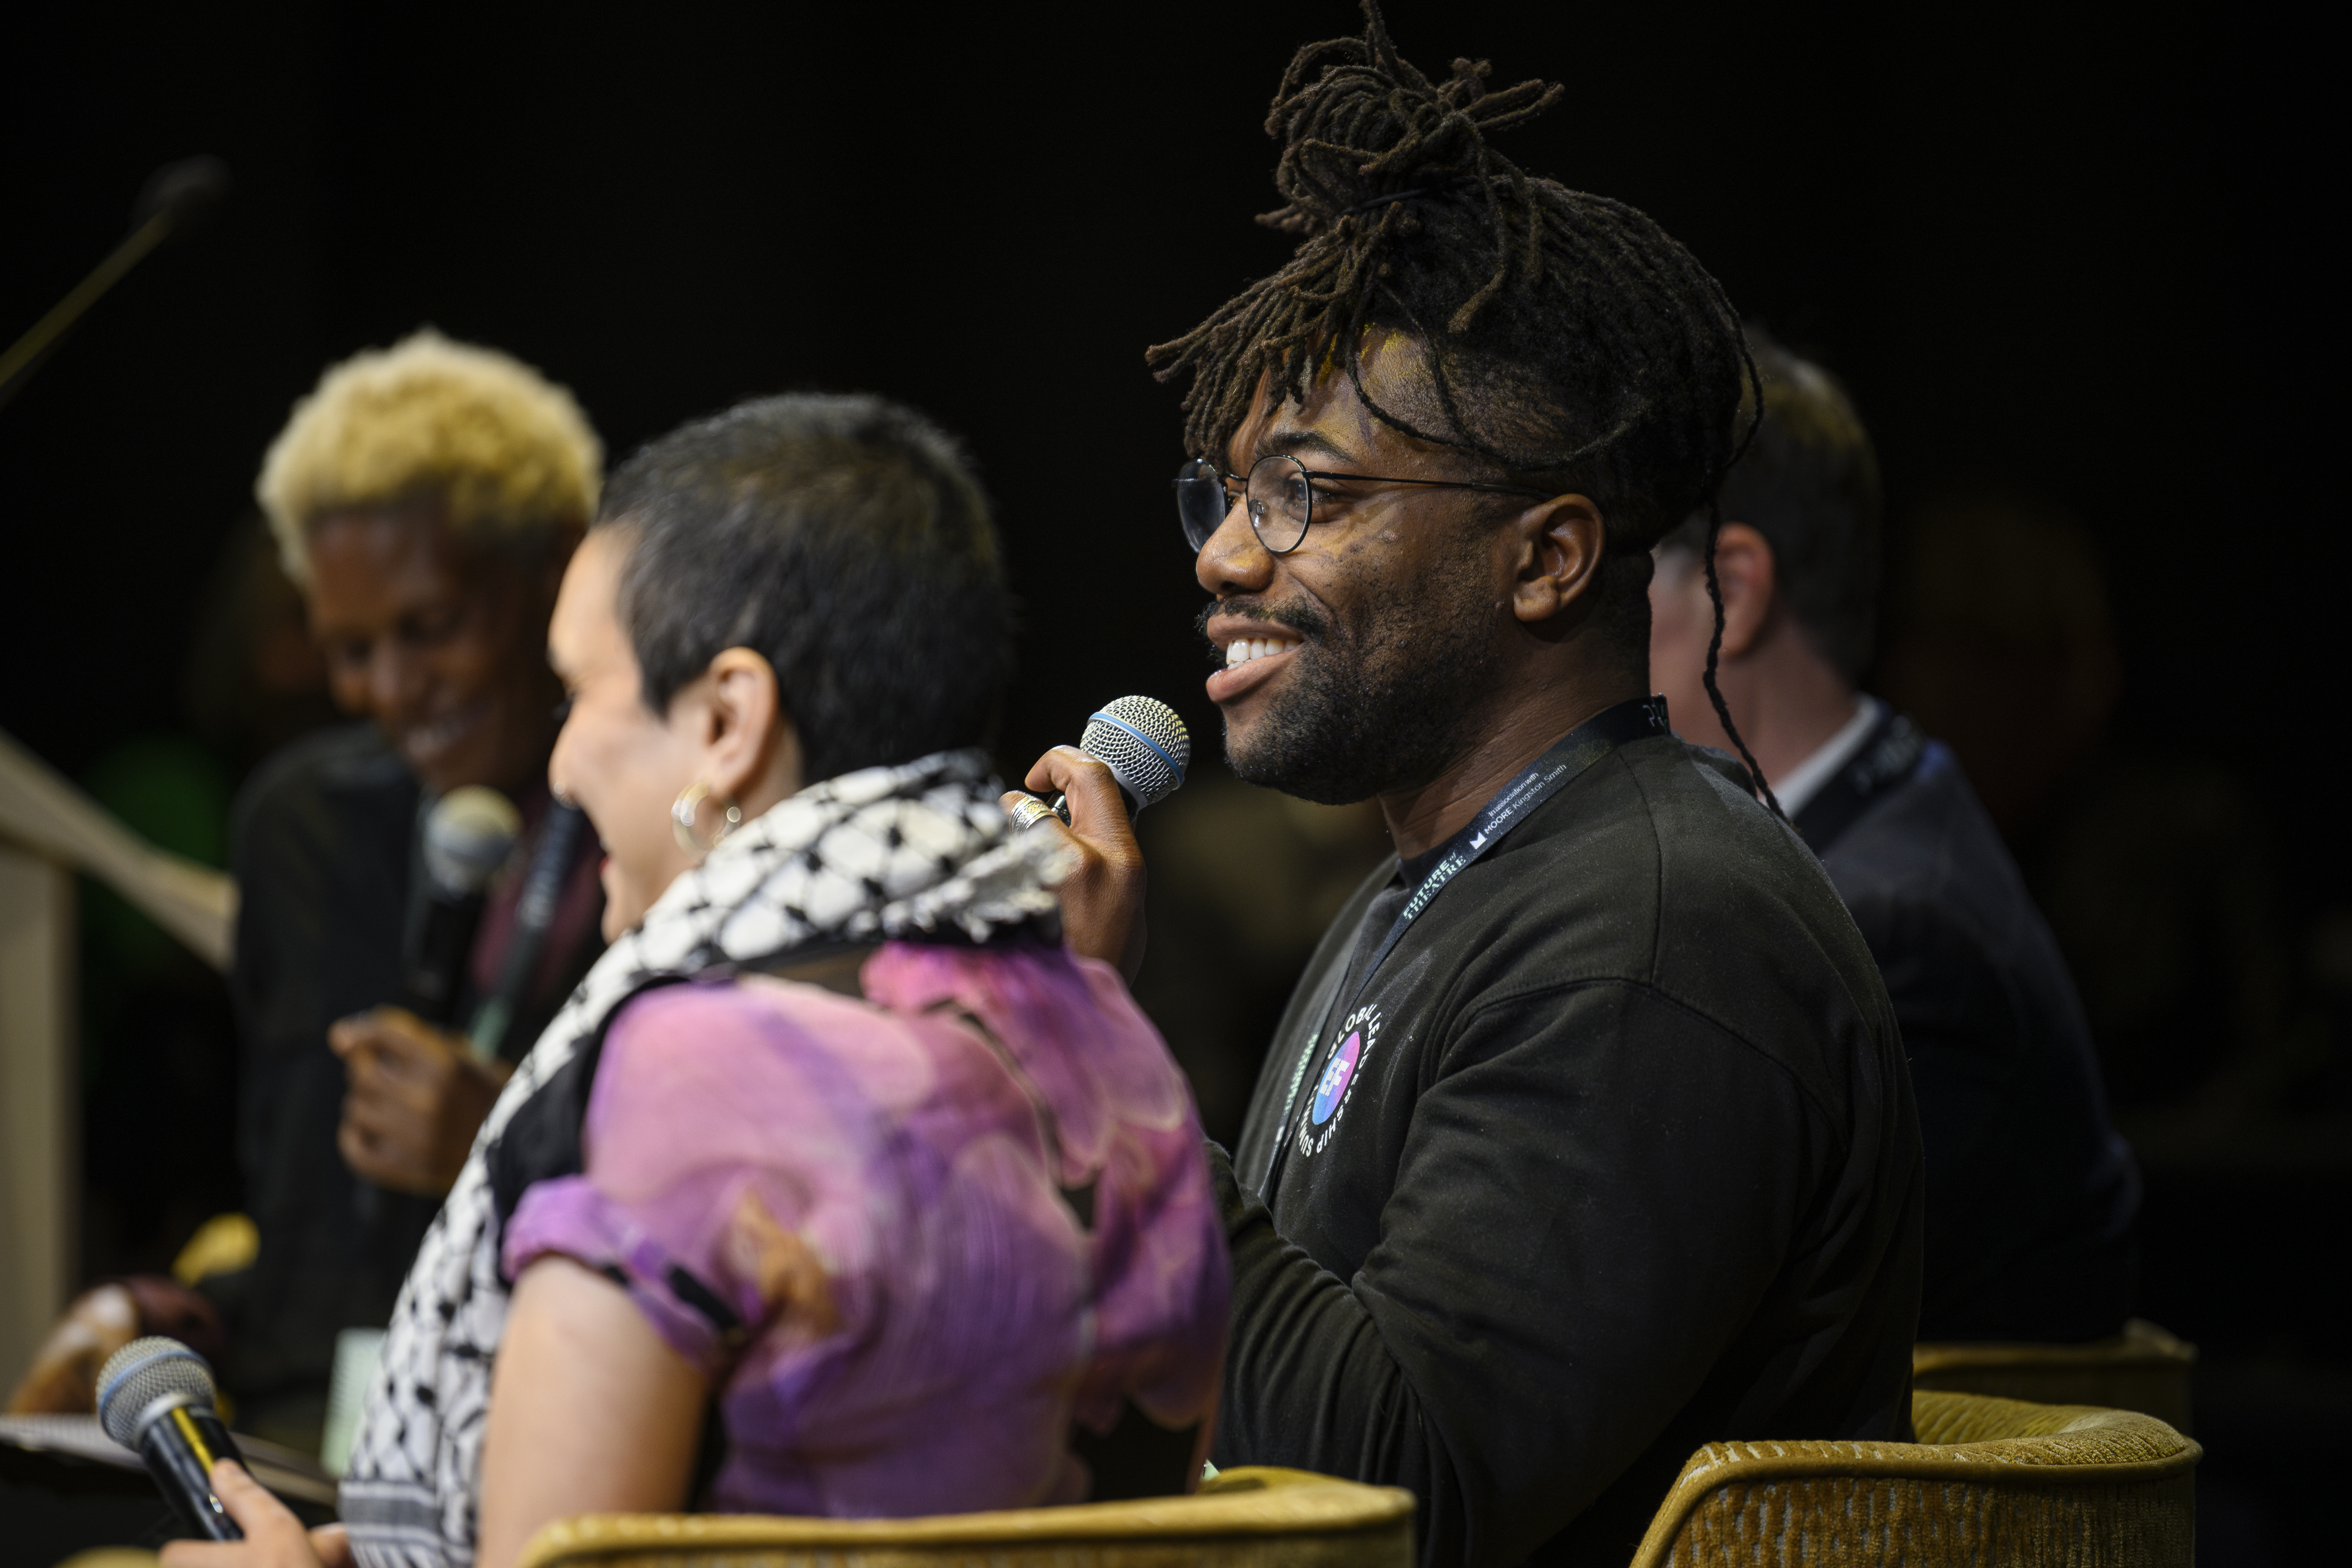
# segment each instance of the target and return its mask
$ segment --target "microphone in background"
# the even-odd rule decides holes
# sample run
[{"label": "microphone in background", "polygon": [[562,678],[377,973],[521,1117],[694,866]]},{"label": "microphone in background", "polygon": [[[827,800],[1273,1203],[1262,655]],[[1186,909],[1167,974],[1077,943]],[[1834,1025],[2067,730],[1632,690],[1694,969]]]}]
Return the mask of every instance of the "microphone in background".
[{"label": "microphone in background", "polygon": [[193,232],[226,193],[230,184],[226,165],[215,157],[199,156],[166,165],[150,177],[133,205],[131,233],[90,274],[0,357],[0,408],[5,404],[55,350],[80,318],[150,253],[172,238]]},{"label": "microphone in background", "polygon": [[215,1391],[211,1370],[205,1361],[185,1344],[164,1336],[134,1339],[106,1361],[98,1379],[97,1412],[101,1427],[111,1439],[139,1453],[152,1477],[185,1524],[199,1537],[213,1540],[242,1540],[243,1531],[229,1516],[212,1487],[209,1469],[217,1458],[244,1460],[215,1409]]},{"label": "microphone in background", "polygon": [[511,853],[522,828],[519,811],[502,794],[483,786],[457,788],[433,804],[422,829],[418,874],[412,887],[405,936],[404,970],[409,1009],[435,1026],[449,1026],[489,880]]},{"label": "microphone in background", "polygon": [[[1146,807],[1171,796],[1184,782],[1191,758],[1190,733],[1177,713],[1166,704],[1146,696],[1131,695],[1117,699],[1091,716],[1082,734],[1079,749],[1103,762],[1119,785],[1131,819]],[[1013,809],[1015,828],[1032,828],[1047,814],[1057,815],[1066,825],[1071,821],[1066,797],[1057,795],[1050,804],[1032,797]]]},{"label": "microphone in background", "polygon": [[505,953],[494,992],[478,1008],[467,1032],[477,1060],[488,1062],[499,1058],[502,1042],[544,947],[585,823],[584,813],[576,806],[559,800],[550,805],[518,904],[515,929]]}]

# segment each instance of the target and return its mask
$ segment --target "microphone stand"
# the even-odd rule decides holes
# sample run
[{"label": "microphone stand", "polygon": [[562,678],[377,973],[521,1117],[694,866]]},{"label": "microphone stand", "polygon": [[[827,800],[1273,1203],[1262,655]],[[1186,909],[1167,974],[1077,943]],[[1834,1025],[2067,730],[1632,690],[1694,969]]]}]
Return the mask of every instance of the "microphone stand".
[{"label": "microphone stand", "polygon": [[227,190],[227,171],[218,159],[199,157],[167,165],[150,180],[134,211],[132,230],[108,256],[0,357],[0,409],[5,407],[81,317],[148,255],[176,234],[186,231]]}]

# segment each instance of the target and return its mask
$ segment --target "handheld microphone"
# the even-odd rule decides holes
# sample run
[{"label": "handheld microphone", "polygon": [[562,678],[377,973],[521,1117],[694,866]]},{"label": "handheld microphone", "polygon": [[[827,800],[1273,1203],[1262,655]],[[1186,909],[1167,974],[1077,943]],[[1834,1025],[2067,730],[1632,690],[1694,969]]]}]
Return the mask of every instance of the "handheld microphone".
[{"label": "handheld microphone", "polygon": [[[1184,782],[1191,758],[1190,733],[1179,716],[1166,704],[1147,696],[1130,695],[1117,699],[1091,716],[1083,732],[1078,749],[1105,763],[1120,788],[1131,819],[1146,807],[1171,796]],[[1066,796],[1056,796],[1052,802],[1017,808],[1016,827],[1032,828],[1049,811],[1066,824],[1071,819]]]},{"label": "handheld microphone", "polygon": [[241,1541],[243,1533],[213,1490],[209,1470],[217,1458],[245,1461],[215,1409],[215,1383],[207,1363],[185,1344],[164,1336],[138,1338],[116,1352],[104,1364],[98,1378],[97,1412],[103,1429],[114,1441],[138,1452],[153,1479],[186,1525],[200,1538]]},{"label": "handheld microphone", "polygon": [[424,823],[420,847],[421,873],[411,894],[404,969],[409,1009],[435,1025],[447,1026],[452,1020],[460,984],[482,908],[484,887],[510,854],[522,828],[520,814],[504,796],[486,787],[469,786],[455,789],[434,804]]}]

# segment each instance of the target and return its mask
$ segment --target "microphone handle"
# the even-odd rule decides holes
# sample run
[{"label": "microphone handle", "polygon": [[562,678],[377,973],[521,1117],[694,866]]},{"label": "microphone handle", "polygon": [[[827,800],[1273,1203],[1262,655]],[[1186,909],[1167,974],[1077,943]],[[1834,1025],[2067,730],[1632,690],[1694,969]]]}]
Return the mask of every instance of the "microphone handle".
[{"label": "microphone handle", "polygon": [[451,1028],[486,898],[479,893],[453,896],[427,889],[413,921],[405,963],[405,1000],[409,1009],[429,1023],[443,1028]]},{"label": "microphone handle", "polygon": [[211,1407],[192,1404],[176,1406],[151,1420],[139,1436],[139,1449],[148,1470],[185,1526],[200,1538],[217,1541],[244,1540],[244,1534],[214,1491],[209,1473],[214,1461],[222,1458],[245,1462],[224,1425]]},{"label": "microphone handle", "polygon": [[543,951],[586,819],[578,806],[552,803],[530,864],[495,989],[478,1004],[467,1031],[476,1057],[486,1063],[499,1059],[507,1030],[527,998],[538,961]]}]

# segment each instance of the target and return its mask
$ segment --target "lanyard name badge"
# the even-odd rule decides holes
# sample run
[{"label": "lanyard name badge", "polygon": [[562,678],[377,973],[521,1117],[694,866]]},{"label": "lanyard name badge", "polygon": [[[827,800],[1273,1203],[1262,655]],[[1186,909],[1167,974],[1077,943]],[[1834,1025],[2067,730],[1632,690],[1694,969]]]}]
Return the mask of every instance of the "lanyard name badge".
[{"label": "lanyard name badge", "polygon": [[[1578,727],[1508,782],[1456,836],[1403,906],[1366,967],[1347,1004],[1353,1006],[1409,928],[1449,882],[1489,850],[1537,808],[1621,744],[1669,733],[1664,698],[1656,695],[1616,705]],[[1322,1041],[1332,1032],[1332,1021],[1348,1009],[1337,1004],[1349,966],[1339,966],[1331,987],[1332,1004],[1322,1013],[1322,1027],[1310,1036],[1295,1067],[1258,1193],[1268,1197],[1290,1140],[1299,1086]]]}]

